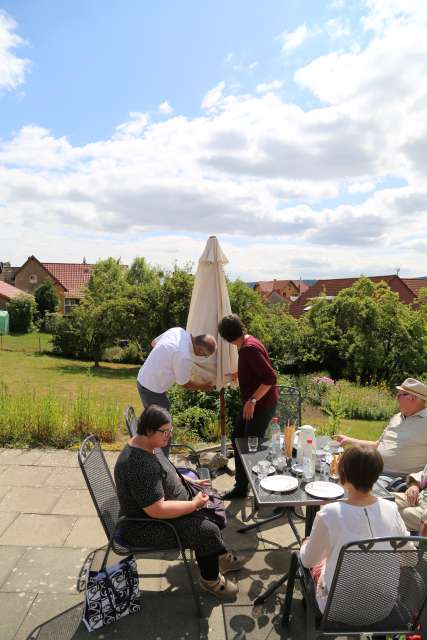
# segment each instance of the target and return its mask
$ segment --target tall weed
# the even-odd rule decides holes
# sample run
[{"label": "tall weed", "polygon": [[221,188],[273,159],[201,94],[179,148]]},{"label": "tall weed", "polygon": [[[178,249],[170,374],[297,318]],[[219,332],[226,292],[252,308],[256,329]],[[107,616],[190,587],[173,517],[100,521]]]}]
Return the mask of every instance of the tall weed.
[{"label": "tall weed", "polygon": [[376,420],[387,420],[397,411],[396,402],[388,389],[383,385],[369,387],[359,386],[344,380],[328,387],[325,396],[323,397],[321,405],[323,410],[330,415],[334,410],[338,401],[340,408],[341,417],[349,419]]}]

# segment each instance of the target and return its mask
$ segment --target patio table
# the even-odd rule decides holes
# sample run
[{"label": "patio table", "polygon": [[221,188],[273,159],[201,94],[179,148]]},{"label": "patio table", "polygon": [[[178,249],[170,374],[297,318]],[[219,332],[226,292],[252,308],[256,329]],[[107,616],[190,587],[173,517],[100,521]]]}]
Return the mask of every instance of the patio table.
[{"label": "patio table", "polygon": [[[281,518],[286,518],[299,544],[301,545],[301,538],[292,519],[292,515],[295,514],[295,507],[302,506],[306,507],[305,526],[305,537],[309,536],[312,528],[315,516],[320,506],[332,501],[313,497],[306,493],[304,489],[305,482],[302,477],[298,477],[299,483],[297,489],[286,493],[273,493],[265,490],[260,486],[260,482],[256,474],[252,472],[252,467],[260,461],[265,459],[269,440],[265,439],[261,440],[257,452],[249,452],[246,438],[236,439],[237,449],[239,453],[252,490],[256,507],[269,506],[274,508],[274,515],[265,519],[238,529],[238,533],[244,533],[249,530]],[[275,582],[262,594],[255,599],[254,604],[260,604],[287,579],[287,573],[281,578]],[[394,501],[394,496],[376,482],[373,489],[373,495]],[[314,479],[321,479],[317,473]],[[344,495],[340,500],[345,499]]]},{"label": "patio table", "polygon": [[[251,529],[276,519],[287,516],[294,532],[294,527],[289,516],[289,511],[302,506],[306,508],[305,529],[305,537],[309,536],[311,531],[314,519],[319,507],[332,501],[310,496],[304,490],[305,481],[300,476],[298,488],[288,493],[274,493],[264,490],[261,486],[257,475],[252,472],[252,467],[261,460],[266,459],[267,448],[269,440],[263,438],[256,452],[249,452],[246,438],[236,439],[237,448],[240,454],[242,462],[252,490],[256,506],[269,506],[275,508],[275,514],[269,518],[241,528],[239,532],[243,533]],[[377,483],[374,487],[373,492],[375,496],[393,500],[393,495]],[[316,473],[315,480],[323,479]],[[295,533],[297,540],[301,542],[299,534]]]}]

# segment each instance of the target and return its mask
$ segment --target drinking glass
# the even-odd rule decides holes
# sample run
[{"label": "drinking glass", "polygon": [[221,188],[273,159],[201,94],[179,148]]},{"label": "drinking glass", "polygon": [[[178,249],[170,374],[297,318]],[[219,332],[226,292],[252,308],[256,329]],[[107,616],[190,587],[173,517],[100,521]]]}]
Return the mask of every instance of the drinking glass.
[{"label": "drinking glass", "polygon": [[287,465],[287,461],[286,457],[282,456],[278,456],[273,462],[274,465],[278,473],[283,473]]},{"label": "drinking glass", "polygon": [[251,452],[256,452],[258,448],[258,437],[254,436],[249,436],[247,440],[248,440],[248,451]]},{"label": "drinking glass", "polygon": [[208,488],[212,486],[211,475],[210,470],[206,467],[202,467],[198,469],[198,475],[200,480],[209,480],[209,485],[203,485],[208,487]]},{"label": "drinking glass", "polygon": [[261,480],[266,477],[268,476],[271,464],[269,460],[262,460],[258,462],[258,476],[259,480]]}]

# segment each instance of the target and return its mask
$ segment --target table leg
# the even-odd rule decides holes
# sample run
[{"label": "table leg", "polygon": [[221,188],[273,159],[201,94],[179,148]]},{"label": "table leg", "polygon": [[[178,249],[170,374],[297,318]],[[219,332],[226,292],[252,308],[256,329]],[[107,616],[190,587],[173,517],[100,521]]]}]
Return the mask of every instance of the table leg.
[{"label": "table leg", "polygon": [[273,521],[279,519],[284,516],[287,510],[286,508],[279,508],[274,509],[275,513],[274,515],[269,517],[265,519],[252,524],[243,526],[237,530],[240,533],[244,533],[257,527]]}]

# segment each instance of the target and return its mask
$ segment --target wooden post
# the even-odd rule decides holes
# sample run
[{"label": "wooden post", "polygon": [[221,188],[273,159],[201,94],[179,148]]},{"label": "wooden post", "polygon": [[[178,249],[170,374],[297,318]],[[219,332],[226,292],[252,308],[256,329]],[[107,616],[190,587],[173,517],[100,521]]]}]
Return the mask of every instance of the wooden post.
[{"label": "wooden post", "polygon": [[221,444],[221,454],[225,456],[227,455],[226,446],[225,421],[225,397],[224,388],[221,388],[220,393],[220,422]]}]

